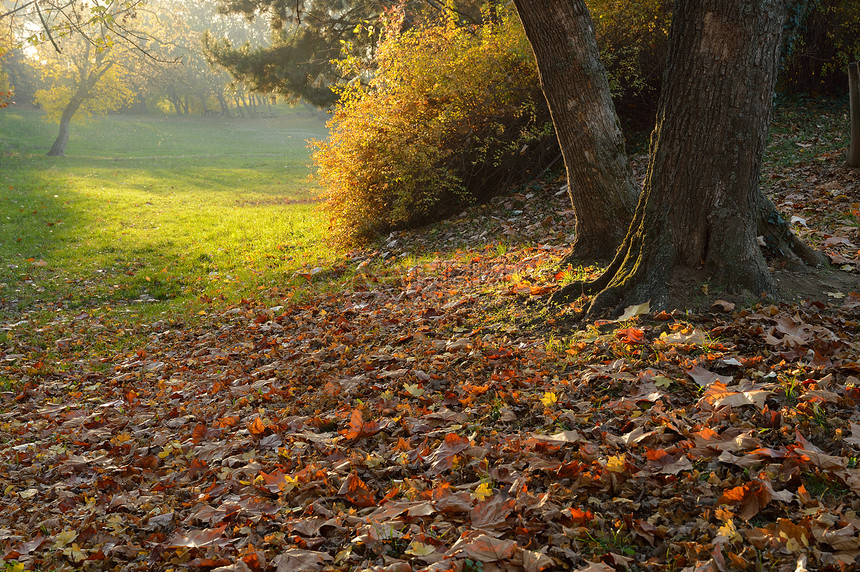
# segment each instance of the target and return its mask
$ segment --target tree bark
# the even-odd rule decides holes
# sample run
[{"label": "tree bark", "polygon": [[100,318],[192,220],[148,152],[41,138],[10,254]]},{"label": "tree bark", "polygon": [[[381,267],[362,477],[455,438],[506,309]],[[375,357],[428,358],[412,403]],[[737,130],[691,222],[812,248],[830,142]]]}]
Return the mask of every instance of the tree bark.
[{"label": "tree bark", "polygon": [[816,263],[822,259],[793,237],[769,200],[759,191],[758,184],[776,78],[786,6],[785,0],[689,0],[675,4],[667,64],[645,185],[627,235],[607,271],[592,284],[573,286],[555,296],[556,300],[581,291],[597,292],[586,314],[590,319],[609,309],[617,312],[629,305],[650,301],[653,309],[667,308],[672,282],[703,283],[735,292],[745,290],[754,295],[776,295],[776,288],[757,238],[765,228],[777,255],[799,263]]},{"label": "tree bark", "polygon": [[850,63],[848,68],[851,132],[851,139],[848,157],[846,165],[852,168],[860,168],[860,62]]},{"label": "tree bark", "polygon": [[639,192],[625,150],[623,137],[613,103],[605,70],[600,60],[591,17],[583,0],[515,0],[518,12],[534,51],[541,82],[560,144],[566,168],[569,194],[576,217],[575,238],[569,259],[610,259],[621,242],[634,211]]}]

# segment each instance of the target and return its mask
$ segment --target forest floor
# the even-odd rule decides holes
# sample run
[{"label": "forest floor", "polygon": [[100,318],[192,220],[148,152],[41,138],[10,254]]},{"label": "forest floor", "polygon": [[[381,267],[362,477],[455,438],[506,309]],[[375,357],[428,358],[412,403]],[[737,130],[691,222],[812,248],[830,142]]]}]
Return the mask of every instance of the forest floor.
[{"label": "forest floor", "polygon": [[[772,145],[792,150],[794,162],[769,162],[763,179],[795,230],[832,257],[834,268],[802,278],[777,269],[785,301],[730,299],[699,284],[684,308],[657,314],[635,307],[619,320],[562,328],[583,302],[547,309],[544,298],[565,281],[599,271],[595,268],[557,268],[574,223],[560,180],[535,184],[429,228],[393,234],[372,252],[353,252],[329,268],[308,268],[300,274],[311,284],[351,275],[341,292],[320,292],[274,306],[251,299],[229,305],[206,299],[198,315],[173,314],[135,324],[83,312],[72,318],[39,324],[37,345],[26,319],[1,325],[0,368],[5,384],[0,409],[0,541],[7,570],[234,570],[238,571],[385,570],[398,571],[585,570],[855,570],[860,556],[860,249],[860,175],[841,167],[839,146],[813,152],[816,143],[789,130],[773,134]],[[138,347],[117,353],[105,352],[118,337],[141,340]]]}]

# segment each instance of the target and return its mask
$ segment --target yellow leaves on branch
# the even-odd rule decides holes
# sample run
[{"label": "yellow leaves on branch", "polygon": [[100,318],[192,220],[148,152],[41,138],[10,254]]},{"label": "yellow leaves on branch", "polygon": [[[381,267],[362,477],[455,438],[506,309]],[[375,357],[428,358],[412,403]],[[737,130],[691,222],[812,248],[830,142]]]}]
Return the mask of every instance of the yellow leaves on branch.
[{"label": "yellow leaves on branch", "polygon": [[64,111],[79,90],[83,77],[94,77],[100,73],[98,80],[87,92],[81,105],[74,116],[78,119],[103,114],[118,109],[130,101],[134,96],[132,75],[124,65],[120,65],[120,59],[124,56],[129,57],[118,46],[102,52],[93,49],[88,49],[80,44],[83,40],[65,43],[63,53],[59,54],[45,50],[40,60],[40,67],[46,87],[35,92],[35,102],[44,110],[51,121],[58,122]]}]

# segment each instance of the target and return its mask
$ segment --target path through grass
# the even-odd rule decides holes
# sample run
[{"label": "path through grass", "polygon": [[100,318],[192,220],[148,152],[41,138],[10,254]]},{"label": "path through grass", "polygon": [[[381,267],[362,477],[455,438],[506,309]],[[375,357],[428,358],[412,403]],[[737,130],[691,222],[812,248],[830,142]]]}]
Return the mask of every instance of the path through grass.
[{"label": "path through grass", "polygon": [[43,123],[38,113],[4,110],[0,115],[0,312],[0,320],[11,320],[26,314],[119,307],[127,314],[152,314],[207,298],[235,300],[275,287],[285,289],[304,280],[293,276],[302,265],[325,265],[334,256],[322,243],[323,219],[315,208],[316,190],[307,180],[309,155],[305,140],[326,136],[324,123],[300,113],[286,112],[275,118],[256,120],[116,116],[74,126],[65,159],[44,157],[54,135],[54,126]]}]

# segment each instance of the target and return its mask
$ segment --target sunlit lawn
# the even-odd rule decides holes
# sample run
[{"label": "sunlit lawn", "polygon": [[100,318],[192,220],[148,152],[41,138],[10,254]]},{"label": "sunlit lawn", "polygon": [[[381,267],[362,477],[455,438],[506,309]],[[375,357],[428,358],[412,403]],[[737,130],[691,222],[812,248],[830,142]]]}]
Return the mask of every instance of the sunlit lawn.
[{"label": "sunlit lawn", "polygon": [[0,112],[0,321],[54,311],[81,311],[112,307],[118,311],[143,315],[183,306],[189,309],[209,298],[230,302],[264,291],[289,292],[305,280],[294,275],[301,265],[326,264],[334,256],[323,241],[324,221],[316,206],[317,191],[307,180],[309,159],[306,139],[325,137],[325,124],[302,113],[286,111],[279,117],[254,120],[115,116],[73,126],[66,158],[45,158],[56,128],[43,122],[38,114],[7,109]]}]

